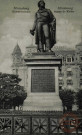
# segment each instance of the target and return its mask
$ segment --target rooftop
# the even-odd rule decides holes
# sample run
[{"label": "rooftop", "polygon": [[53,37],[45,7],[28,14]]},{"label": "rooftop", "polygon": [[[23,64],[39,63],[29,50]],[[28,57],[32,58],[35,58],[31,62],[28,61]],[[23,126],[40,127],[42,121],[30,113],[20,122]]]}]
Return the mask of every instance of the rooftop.
[{"label": "rooftop", "polygon": [[14,49],[12,55],[18,54],[22,55],[21,49],[20,48],[18,44],[17,44]]}]

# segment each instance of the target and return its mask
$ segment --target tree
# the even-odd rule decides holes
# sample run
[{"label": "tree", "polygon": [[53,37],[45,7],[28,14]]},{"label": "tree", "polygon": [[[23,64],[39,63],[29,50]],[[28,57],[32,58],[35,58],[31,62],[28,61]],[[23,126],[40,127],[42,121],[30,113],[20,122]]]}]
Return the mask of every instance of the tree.
[{"label": "tree", "polygon": [[78,109],[82,109],[82,89],[80,89],[76,94],[76,102]]},{"label": "tree", "polygon": [[18,106],[23,105],[23,103],[27,96],[26,92],[24,91],[24,87],[19,85],[19,83],[21,80],[18,76],[18,75],[11,74],[1,73],[0,74],[0,107],[1,109],[5,109],[9,108],[9,109],[13,107],[14,107],[14,110],[16,106],[20,107]]},{"label": "tree", "polygon": [[65,111],[65,106],[67,110],[68,111],[72,111],[72,107],[74,103],[74,92],[72,90],[64,89],[65,90],[60,90],[59,94],[61,101],[62,99],[63,111]]}]

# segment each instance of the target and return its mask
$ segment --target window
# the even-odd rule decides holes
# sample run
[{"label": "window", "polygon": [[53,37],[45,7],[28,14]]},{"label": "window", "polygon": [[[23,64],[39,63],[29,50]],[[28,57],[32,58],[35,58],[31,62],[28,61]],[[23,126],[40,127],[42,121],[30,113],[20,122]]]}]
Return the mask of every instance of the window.
[{"label": "window", "polygon": [[60,72],[59,73],[59,77],[65,76],[64,75],[64,73]]},{"label": "window", "polygon": [[80,77],[82,77],[82,73],[80,73]]},{"label": "window", "polygon": [[62,86],[59,86],[59,90],[62,90]]},{"label": "window", "polygon": [[71,62],[71,58],[67,58],[67,62]]},{"label": "window", "polygon": [[71,56],[67,56],[66,62],[68,63],[72,62],[72,57]]},{"label": "window", "polygon": [[82,56],[80,56],[80,61],[82,61]]},{"label": "window", "polygon": [[82,72],[82,67],[80,67],[80,72]]},{"label": "window", "polygon": [[72,76],[73,75],[72,71],[67,71],[67,76]]},{"label": "window", "polygon": [[21,59],[19,58],[15,59],[18,61],[16,62],[20,62]]},{"label": "window", "polygon": [[82,79],[80,79],[80,85],[82,85]]},{"label": "window", "polygon": [[62,86],[64,83],[62,79],[59,79],[59,86]]},{"label": "window", "polygon": [[71,80],[67,80],[67,85],[73,85],[73,81]]}]

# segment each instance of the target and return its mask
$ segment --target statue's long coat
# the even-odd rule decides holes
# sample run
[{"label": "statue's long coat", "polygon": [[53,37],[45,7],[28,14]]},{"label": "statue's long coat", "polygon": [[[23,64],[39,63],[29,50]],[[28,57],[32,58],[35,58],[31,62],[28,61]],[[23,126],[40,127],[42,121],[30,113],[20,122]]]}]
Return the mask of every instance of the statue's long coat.
[{"label": "statue's long coat", "polygon": [[[50,35],[50,45],[52,49],[53,45],[56,43],[56,19],[55,18],[52,13],[51,10],[47,9],[43,9],[47,12],[48,12],[49,16],[49,20],[48,18],[49,23]],[[35,29],[36,33],[35,31],[35,44],[37,44],[38,46],[39,42],[38,32],[37,23],[37,13],[40,11],[38,10],[35,15],[35,20],[34,24],[33,29]],[[45,44],[45,38],[43,32],[42,33],[42,43]],[[54,19],[55,19],[55,21],[53,21]],[[53,24],[51,23],[54,22]]]}]

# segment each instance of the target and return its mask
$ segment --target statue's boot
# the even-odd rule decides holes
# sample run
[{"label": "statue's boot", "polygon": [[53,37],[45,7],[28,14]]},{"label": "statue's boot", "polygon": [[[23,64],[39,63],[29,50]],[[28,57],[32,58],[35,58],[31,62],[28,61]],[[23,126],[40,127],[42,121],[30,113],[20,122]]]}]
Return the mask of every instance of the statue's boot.
[{"label": "statue's boot", "polygon": [[50,43],[50,42],[49,38],[46,38],[46,49],[45,47],[46,52],[51,52]]}]

